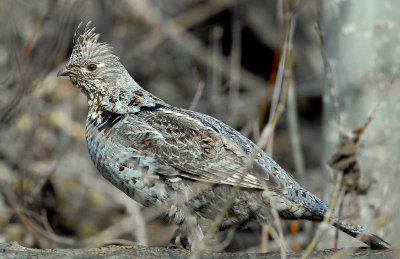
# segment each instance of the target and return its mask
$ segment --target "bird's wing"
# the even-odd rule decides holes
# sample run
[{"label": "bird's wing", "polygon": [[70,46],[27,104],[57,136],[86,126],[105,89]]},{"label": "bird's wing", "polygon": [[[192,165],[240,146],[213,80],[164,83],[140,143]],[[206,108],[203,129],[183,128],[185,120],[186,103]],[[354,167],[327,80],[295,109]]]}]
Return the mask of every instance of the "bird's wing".
[{"label": "bird's wing", "polygon": [[[226,184],[237,186],[250,188],[267,189],[282,192],[285,186],[277,177],[268,172],[265,168],[255,161],[255,157],[250,156],[245,152],[233,141],[227,137],[215,127],[205,121],[202,121],[181,110],[168,108],[149,111],[144,111],[130,115],[127,121],[128,124],[143,123],[150,129],[146,134],[141,134],[141,137],[130,138],[130,142],[140,149],[144,152],[152,156],[162,165],[166,165],[179,170],[179,174],[184,177],[210,183]],[[173,170],[160,170],[159,174],[169,175]]]}]

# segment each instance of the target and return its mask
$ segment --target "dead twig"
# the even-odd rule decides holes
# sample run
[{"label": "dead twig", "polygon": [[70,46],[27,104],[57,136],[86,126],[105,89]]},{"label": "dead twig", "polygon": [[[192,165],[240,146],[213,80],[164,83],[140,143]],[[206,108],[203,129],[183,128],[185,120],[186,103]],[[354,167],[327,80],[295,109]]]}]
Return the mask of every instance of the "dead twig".
[{"label": "dead twig", "polygon": [[204,91],[205,85],[204,81],[200,79],[200,77],[198,72],[195,68],[193,72],[195,78],[197,82],[197,87],[195,95],[189,107],[189,110],[195,110],[202,95]]},{"label": "dead twig", "polygon": [[319,225],[317,233],[316,233],[311,242],[308,246],[302,257],[302,259],[309,257],[318,243],[322,236],[328,228],[332,215],[334,212],[335,206],[340,194],[341,185],[343,174],[341,171],[338,175],[336,182],[335,189],[333,196],[329,205],[329,208],[324,217],[324,219]]},{"label": "dead twig", "polygon": [[320,41],[320,45],[321,55],[323,60],[324,66],[324,73],[325,77],[328,82],[328,85],[329,93],[333,108],[336,120],[337,125],[340,131],[341,123],[341,118],[340,114],[339,103],[336,97],[334,84],[332,74],[332,70],[329,61],[326,46],[325,37],[322,28],[322,4],[321,0],[317,0],[317,15],[316,30],[318,34]]},{"label": "dead twig", "polygon": [[232,45],[231,56],[230,73],[230,77],[229,100],[228,105],[229,103],[229,111],[228,124],[232,124],[233,122],[237,121],[237,117],[239,109],[237,104],[239,100],[240,77],[241,57],[241,36],[242,24],[238,16],[238,9],[237,5],[234,9],[234,18],[232,32]]}]

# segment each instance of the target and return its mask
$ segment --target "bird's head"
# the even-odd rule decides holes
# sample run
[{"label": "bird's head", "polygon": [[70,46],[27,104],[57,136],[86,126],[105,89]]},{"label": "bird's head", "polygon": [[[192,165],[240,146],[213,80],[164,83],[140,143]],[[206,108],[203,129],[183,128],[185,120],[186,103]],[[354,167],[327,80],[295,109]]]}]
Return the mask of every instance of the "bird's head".
[{"label": "bird's head", "polygon": [[82,29],[82,23],[80,23],[73,37],[73,44],[74,46],[69,60],[65,68],[61,69],[56,76],[68,76],[73,84],[84,92],[90,101],[99,96],[105,95],[112,85],[114,85],[116,80],[124,74],[125,70],[120,62],[118,57],[113,54],[111,48],[108,44],[98,42],[99,34],[94,32],[95,28],[90,28],[90,22],[88,22],[86,26]]}]

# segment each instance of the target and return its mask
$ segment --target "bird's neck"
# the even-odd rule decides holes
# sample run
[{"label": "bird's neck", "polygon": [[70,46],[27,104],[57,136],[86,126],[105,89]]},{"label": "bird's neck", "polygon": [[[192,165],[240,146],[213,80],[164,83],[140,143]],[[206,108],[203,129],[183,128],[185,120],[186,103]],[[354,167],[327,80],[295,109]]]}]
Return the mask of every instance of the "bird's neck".
[{"label": "bird's neck", "polygon": [[106,95],[100,94],[94,95],[90,99],[88,95],[88,104],[90,112],[95,112],[106,111],[118,114],[132,113],[136,113],[142,110],[147,109],[145,110],[151,109],[162,106],[170,106],[162,100],[156,97],[143,89],[132,79],[133,83],[130,87],[118,88],[113,89]]}]

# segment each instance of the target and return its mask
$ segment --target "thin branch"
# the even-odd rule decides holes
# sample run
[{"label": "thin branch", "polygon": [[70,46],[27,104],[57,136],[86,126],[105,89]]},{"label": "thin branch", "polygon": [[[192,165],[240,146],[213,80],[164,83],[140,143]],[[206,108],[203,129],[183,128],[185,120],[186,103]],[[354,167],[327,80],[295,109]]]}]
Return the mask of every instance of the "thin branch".
[{"label": "thin branch", "polygon": [[286,65],[285,70],[284,77],[285,75],[284,83],[288,89],[288,110],[287,115],[288,121],[288,125],[290,136],[290,140],[294,159],[295,169],[299,183],[302,183],[303,179],[305,179],[305,169],[303,153],[301,149],[301,143],[299,133],[299,127],[297,107],[296,96],[296,90],[294,84],[292,63],[293,65],[293,35],[295,24],[292,19],[293,25],[290,26],[291,31],[290,36],[288,50],[287,67]]},{"label": "thin branch", "polygon": [[[274,91],[272,100],[271,105],[269,121],[267,125],[263,130],[260,137],[259,144],[262,149],[266,146],[270,146],[270,143],[273,131],[277,124],[285,108],[287,97],[288,86],[287,82],[284,82],[286,78],[285,74],[287,65],[287,62],[291,62],[292,58],[292,50],[293,42],[293,37],[296,21],[296,15],[288,15],[289,22],[287,28],[286,26],[285,38],[283,46],[283,50],[281,54],[281,57],[275,82]],[[283,84],[284,88],[281,94],[280,90]]]},{"label": "thin branch", "polygon": [[371,122],[380,106],[392,87],[393,87],[394,82],[399,75],[400,73],[400,69],[398,69],[392,76],[381,93],[370,112],[366,120],[363,125],[358,129],[354,130],[355,134],[357,135],[353,138],[356,144],[359,140],[361,136],[370,123]]},{"label": "thin branch", "polygon": [[335,114],[336,122],[340,130],[341,124],[341,118],[339,106],[339,103],[336,96],[333,79],[332,74],[332,70],[329,61],[326,46],[325,37],[322,28],[322,2],[321,0],[317,0],[317,17],[316,30],[319,36],[320,40],[320,46],[321,54],[323,59],[325,75],[327,82],[328,80],[328,85],[330,97],[332,102],[333,108]]},{"label": "thin branch", "polygon": [[216,26],[212,28],[209,39],[210,37],[211,46],[209,52],[208,50],[210,56],[211,62],[215,64],[214,66],[207,66],[207,72],[209,80],[207,89],[208,89],[207,95],[213,110],[214,110],[215,114],[220,114],[222,100],[220,91],[222,79],[221,72],[215,68],[217,67],[219,55],[222,53],[222,48],[221,43],[223,32],[223,28],[220,26]]},{"label": "thin branch", "polygon": [[237,104],[239,100],[240,77],[241,59],[241,36],[242,24],[238,16],[238,8],[237,5],[234,9],[234,18],[232,32],[232,45],[231,56],[230,73],[230,77],[229,100],[228,105],[229,103],[229,116],[228,123],[230,124],[233,122],[237,121],[237,116],[239,108]]},{"label": "thin branch", "polygon": [[197,82],[197,87],[195,95],[189,107],[189,110],[195,110],[204,91],[205,85],[204,81],[200,79],[200,77],[198,72],[196,69],[193,71],[194,77]]}]

